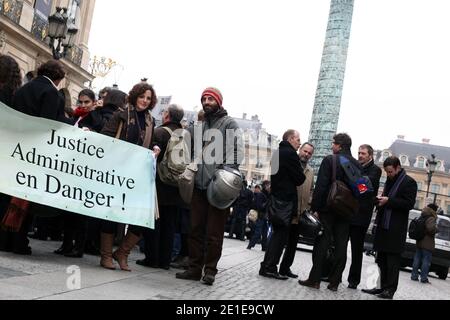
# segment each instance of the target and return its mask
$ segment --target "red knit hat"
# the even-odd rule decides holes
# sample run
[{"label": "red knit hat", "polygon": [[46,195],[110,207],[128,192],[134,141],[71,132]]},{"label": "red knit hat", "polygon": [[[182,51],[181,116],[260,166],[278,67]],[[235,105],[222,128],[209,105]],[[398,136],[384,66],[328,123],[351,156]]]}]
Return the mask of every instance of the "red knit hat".
[{"label": "red knit hat", "polygon": [[203,100],[203,97],[208,95],[214,98],[220,107],[222,107],[223,99],[223,97],[220,91],[216,88],[211,87],[206,89],[205,89],[201,97]]}]

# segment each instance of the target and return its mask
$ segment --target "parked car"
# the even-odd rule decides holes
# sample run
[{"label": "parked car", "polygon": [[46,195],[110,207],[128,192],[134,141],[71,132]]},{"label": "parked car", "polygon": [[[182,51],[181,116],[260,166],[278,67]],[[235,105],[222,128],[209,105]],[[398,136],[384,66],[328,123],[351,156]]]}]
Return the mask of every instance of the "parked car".
[{"label": "parked car", "polygon": [[[438,232],[436,235],[436,245],[435,250],[433,253],[432,263],[429,271],[436,273],[439,278],[443,280],[447,279],[450,265],[450,217],[441,215],[439,215],[437,220]],[[416,251],[416,240],[410,239],[408,236],[405,250],[402,255],[402,267],[412,267],[413,262]],[[365,249],[368,255],[373,253],[373,236],[372,232],[375,219],[375,215],[366,237],[365,244]],[[421,215],[421,211],[417,210],[410,210],[409,222]]]}]

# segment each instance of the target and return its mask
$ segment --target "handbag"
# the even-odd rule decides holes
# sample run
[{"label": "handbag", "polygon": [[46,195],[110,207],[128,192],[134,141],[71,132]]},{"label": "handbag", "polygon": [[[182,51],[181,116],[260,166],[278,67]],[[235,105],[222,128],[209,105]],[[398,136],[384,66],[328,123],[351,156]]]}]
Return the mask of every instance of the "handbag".
[{"label": "handbag", "polygon": [[186,169],[178,178],[178,185],[179,193],[182,199],[186,204],[190,204],[192,200],[192,198],[195,182],[195,176],[198,170],[198,167],[197,162],[194,161],[186,167]]},{"label": "handbag", "polygon": [[291,225],[292,220],[292,216],[294,208],[294,204],[293,201],[287,201],[281,200],[276,198],[272,195],[269,200],[268,209],[269,220],[273,226],[283,227],[287,227]]},{"label": "handbag", "polygon": [[358,200],[354,197],[352,192],[345,183],[336,179],[337,161],[337,156],[333,154],[332,177],[332,184],[328,196],[327,203],[328,209],[336,213],[342,217],[349,220],[358,212],[359,208],[359,204]]},{"label": "handbag", "polygon": [[13,197],[11,200],[1,223],[2,228],[7,231],[18,232],[21,228],[23,223],[27,216],[29,212],[30,202],[17,198]]}]

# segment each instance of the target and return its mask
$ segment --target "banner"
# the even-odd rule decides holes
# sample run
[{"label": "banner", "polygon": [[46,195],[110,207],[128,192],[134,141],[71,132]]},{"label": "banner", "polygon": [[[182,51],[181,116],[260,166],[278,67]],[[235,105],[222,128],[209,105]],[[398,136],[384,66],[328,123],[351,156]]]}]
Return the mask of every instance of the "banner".
[{"label": "banner", "polygon": [[154,218],[156,193],[155,180],[155,163],[153,152],[147,149],[96,133],[86,131],[61,123],[41,118],[32,117],[16,111],[0,103],[0,192],[26,200],[92,217],[154,229]]}]

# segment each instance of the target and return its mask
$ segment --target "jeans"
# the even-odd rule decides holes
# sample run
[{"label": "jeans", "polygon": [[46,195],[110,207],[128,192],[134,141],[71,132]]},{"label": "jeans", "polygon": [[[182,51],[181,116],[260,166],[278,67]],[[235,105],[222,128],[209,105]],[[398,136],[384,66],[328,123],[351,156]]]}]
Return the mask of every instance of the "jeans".
[{"label": "jeans", "polygon": [[432,256],[432,252],[428,250],[418,248],[416,252],[413,265],[413,269],[411,277],[411,279],[415,280],[419,280],[419,267],[421,271],[420,276],[420,280],[423,282],[427,282],[428,280],[428,275],[431,264]]}]

